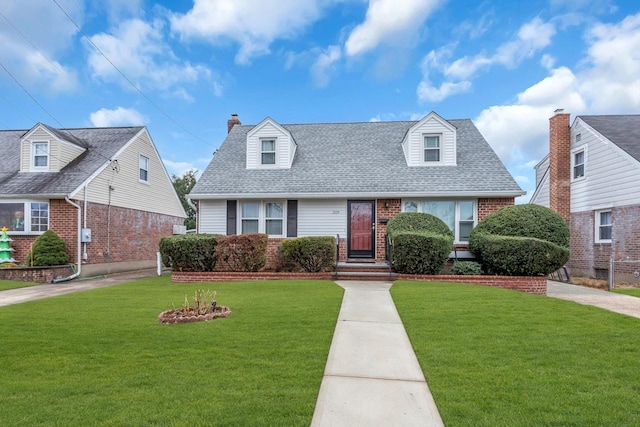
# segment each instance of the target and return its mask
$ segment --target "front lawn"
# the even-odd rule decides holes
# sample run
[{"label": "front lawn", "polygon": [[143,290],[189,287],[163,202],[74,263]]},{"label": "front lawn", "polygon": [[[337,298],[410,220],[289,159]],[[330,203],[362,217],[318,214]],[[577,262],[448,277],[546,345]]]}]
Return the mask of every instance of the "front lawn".
[{"label": "front lawn", "polygon": [[640,391],[640,320],[596,308],[550,298],[483,286],[419,282],[395,282],[391,292],[445,424],[451,426],[640,426],[640,407],[636,404]]},{"label": "front lawn", "polygon": [[636,297],[640,297],[640,288],[615,288],[611,290],[613,291],[611,292],[616,292],[616,293],[628,295]]},{"label": "front lawn", "polygon": [[[135,281],[131,283],[0,308],[0,365],[2,369],[0,380],[0,409],[3,426],[156,425],[160,426],[265,425],[308,426],[311,421],[342,298],[342,289],[330,281],[271,281],[190,285],[172,284],[168,276]],[[185,294],[192,298],[196,289],[216,290],[218,304],[230,306],[233,312],[229,318],[199,323],[164,325],[156,322],[160,311],[182,306]]]},{"label": "front lawn", "polygon": [[24,282],[20,281],[2,280],[0,280],[0,291],[26,287],[41,285],[41,283]]}]

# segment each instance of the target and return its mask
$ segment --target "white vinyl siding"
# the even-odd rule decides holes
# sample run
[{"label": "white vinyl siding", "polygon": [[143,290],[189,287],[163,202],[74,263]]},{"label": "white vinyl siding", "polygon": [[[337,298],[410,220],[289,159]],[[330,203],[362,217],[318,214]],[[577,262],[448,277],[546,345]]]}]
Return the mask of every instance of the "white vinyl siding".
[{"label": "white vinyl siding", "polygon": [[618,147],[595,132],[587,125],[578,118],[572,129],[572,134],[581,133],[581,140],[578,146],[571,147],[575,149],[585,146],[587,165],[585,179],[573,181],[571,185],[571,212],[591,211],[603,206],[624,206],[637,204],[640,199],[640,186],[638,186],[638,176],[640,176],[640,163]]},{"label": "white vinyl siding", "polygon": [[339,234],[341,238],[346,238],[347,232],[347,201],[344,199],[337,200],[333,199],[319,200],[312,200],[302,199],[298,201],[298,237],[315,236],[335,236]]},{"label": "white vinyl siding", "polygon": [[227,229],[227,220],[226,216],[227,210],[226,200],[203,200],[199,202],[198,221],[198,232],[200,233],[217,234],[226,235]]},{"label": "white vinyl siding", "polygon": [[[170,178],[146,130],[143,130],[136,136],[119,152],[112,158],[117,161],[117,167],[113,164],[107,164],[101,172],[88,184],[87,199],[90,202],[127,208],[176,216],[184,216],[183,208],[175,192]],[[149,160],[149,184],[139,181],[139,163],[140,155],[146,156]],[[109,190],[110,185],[114,190]]]},{"label": "white vinyl siding", "polygon": [[[46,171],[55,172],[59,171],[85,151],[85,148],[79,146],[69,142],[56,139],[53,135],[41,127],[37,127],[30,132],[22,142],[20,171]],[[48,164],[46,168],[33,168],[33,154],[32,150],[34,142],[42,142],[48,142]]]},{"label": "white vinyl siding", "polygon": [[[456,165],[456,128],[434,113],[430,113],[410,129],[402,144],[408,166],[447,166]],[[440,149],[439,156],[439,161],[425,161],[425,137],[438,136]]]},{"label": "white vinyl siding", "polygon": [[[247,150],[246,165],[247,169],[270,168],[290,168],[296,149],[296,145],[290,133],[271,119],[266,119],[254,127],[247,135]],[[273,156],[275,163],[263,163],[264,145],[264,141],[274,141],[274,151],[269,150],[269,155],[264,157],[270,161]]]}]

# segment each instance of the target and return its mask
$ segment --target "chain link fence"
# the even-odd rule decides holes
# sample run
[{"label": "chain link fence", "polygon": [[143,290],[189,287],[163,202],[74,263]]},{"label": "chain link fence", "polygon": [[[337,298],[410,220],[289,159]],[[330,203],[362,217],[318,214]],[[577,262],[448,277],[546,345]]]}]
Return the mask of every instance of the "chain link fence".
[{"label": "chain link fence", "polygon": [[611,289],[615,287],[640,287],[640,260],[615,260],[611,259],[609,267],[609,288]]}]

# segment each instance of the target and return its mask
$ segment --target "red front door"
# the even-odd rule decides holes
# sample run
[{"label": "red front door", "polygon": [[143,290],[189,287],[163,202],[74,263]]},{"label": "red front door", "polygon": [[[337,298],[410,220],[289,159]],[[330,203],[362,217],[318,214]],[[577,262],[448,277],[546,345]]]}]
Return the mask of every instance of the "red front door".
[{"label": "red front door", "polygon": [[348,227],[349,232],[347,254],[348,258],[374,258],[375,252],[374,242],[375,240],[375,201],[348,201],[348,218],[349,222]]}]

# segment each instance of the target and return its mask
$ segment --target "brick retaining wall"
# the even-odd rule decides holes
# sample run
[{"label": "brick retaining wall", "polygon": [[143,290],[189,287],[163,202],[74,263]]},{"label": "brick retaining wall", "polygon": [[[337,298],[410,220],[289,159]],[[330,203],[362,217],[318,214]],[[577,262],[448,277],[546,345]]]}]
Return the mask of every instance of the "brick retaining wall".
[{"label": "brick retaining wall", "polygon": [[51,283],[53,279],[67,277],[73,274],[73,272],[70,266],[57,266],[53,267],[22,267],[0,268],[0,280],[7,280],[38,283]]},{"label": "brick retaining wall", "polygon": [[420,275],[398,274],[398,279],[403,280],[411,280],[432,281],[461,283],[474,284],[497,287],[535,294],[546,295],[547,291],[547,277],[543,276],[482,276],[460,275]]}]

